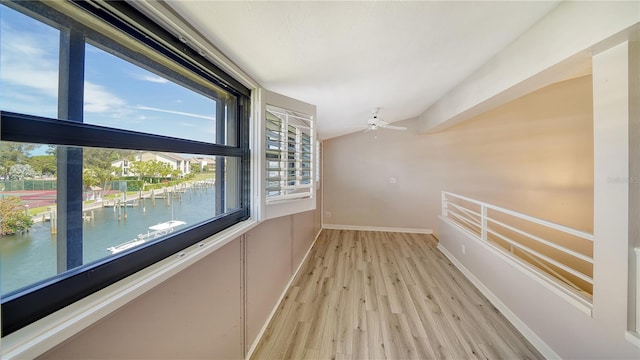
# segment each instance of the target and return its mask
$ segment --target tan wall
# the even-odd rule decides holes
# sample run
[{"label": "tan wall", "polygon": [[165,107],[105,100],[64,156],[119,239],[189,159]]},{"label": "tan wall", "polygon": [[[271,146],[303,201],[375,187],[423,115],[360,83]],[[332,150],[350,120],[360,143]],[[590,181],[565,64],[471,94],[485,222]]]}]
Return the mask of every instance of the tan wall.
[{"label": "tan wall", "polygon": [[212,358],[213,353],[216,359],[236,359],[242,356],[242,330],[241,323],[242,295],[240,286],[241,278],[241,252],[240,239],[236,239],[192,266],[176,275],[64,343],[43,355],[44,359],[196,359]]},{"label": "tan wall", "polygon": [[[265,222],[186,269],[64,343],[44,354],[42,359],[242,359],[263,326],[292,275],[297,268],[320,229],[319,214],[318,210],[274,219]],[[243,317],[243,308],[246,303],[246,312]]]},{"label": "tan wall", "polygon": [[629,258],[630,236],[629,227],[638,220],[632,217],[634,204],[634,173],[637,137],[639,101],[638,88],[631,79],[640,80],[638,56],[636,44],[621,42],[592,56],[593,120],[594,171],[593,195],[593,218],[594,253],[592,315],[588,316],[577,310],[575,305],[553,291],[545,283],[514,269],[502,256],[445,220],[441,221],[440,246],[447,251],[451,259],[472,274],[474,280],[485,293],[489,293],[510,311],[504,313],[509,317],[519,319],[513,324],[537,335],[531,338],[551,349],[555,354],[544,354],[549,358],[576,359],[640,359],[640,348],[631,341],[633,334],[624,334],[633,324],[634,311],[626,306],[636,286]]},{"label": "tan wall", "polygon": [[[325,224],[432,229],[437,233],[437,217],[440,212],[440,190],[446,190],[589,232],[593,230],[593,128],[591,75],[554,84],[487,112],[465,123],[436,134],[417,134],[417,120],[408,120],[400,123],[410,128],[406,131],[380,130],[376,132],[361,132],[324,141]],[[391,176],[397,179],[395,184],[390,183]]]},{"label": "tan wall", "polygon": [[246,234],[246,243],[247,263],[246,268],[247,302],[247,318],[246,329],[247,333],[246,352],[256,339],[292,276],[297,269],[311,245],[319,229],[314,228],[314,211],[307,212],[273,219],[263,223]]}]

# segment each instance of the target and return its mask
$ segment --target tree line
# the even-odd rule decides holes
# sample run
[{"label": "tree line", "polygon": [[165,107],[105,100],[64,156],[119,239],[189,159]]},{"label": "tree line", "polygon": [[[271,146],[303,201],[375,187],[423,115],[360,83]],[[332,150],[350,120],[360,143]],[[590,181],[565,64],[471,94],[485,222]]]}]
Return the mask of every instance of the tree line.
[{"label": "tree line", "polygon": [[[38,146],[33,144],[29,144],[9,142],[0,142],[0,176],[6,180],[22,180],[42,176],[49,177],[55,177],[57,172],[57,146],[48,146],[44,149],[45,155],[30,155]],[[89,148],[83,148],[83,169],[107,170],[111,171],[111,163],[117,160],[133,156],[134,151],[128,150]]]},{"label": "tree line", "polygon": [[[176,178],[180,175],[180,171],[162,162],[156,160],[144,161],[133,161],[135,151],[131,150],[91,148],[83,148],[83,183],[86,188],[93,186],[105,187],[108,182],[117,179],[120,169],[112,166],[113,162],[124,159],[131,161],[130,170],[138,179],[165,178],[169,177]],[[36,150],[36,145],[10,142],[0,142],[0,177],[5,180],[22,180],[40,177],[55,177],[57,172],[56,146],[49,146],[45,149],[46,154],[31,156],[30,153]],[[195,164],[189,169],[193,172],[200,172],[200,167]]]}]

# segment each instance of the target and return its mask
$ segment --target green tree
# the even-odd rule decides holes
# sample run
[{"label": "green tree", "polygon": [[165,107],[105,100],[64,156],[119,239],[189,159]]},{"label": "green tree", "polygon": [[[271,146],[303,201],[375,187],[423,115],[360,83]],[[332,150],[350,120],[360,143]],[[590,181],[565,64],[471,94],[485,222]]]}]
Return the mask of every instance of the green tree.
[{"label": "green tree", "polygon": [[112,162],[130,157],[133,153],[133,151],[129,150],[112,149],[94,148],[83,148],[83,164],[85,168],[94,168],[107,169],[111,170]]},{"label": "green tree", "polygon": [[9,169],[7,173],[7,178],[10,180],[23,180],[33,178],[38,175],[37,174],[30,165],[26,164],[13,164]]},{"label": "green tree", "polygon": [[33,225],[33,221],[30,216],[26,212],[26,208],[19,197],[12,196],[0,199],[0,235],[14,234],[18,232],[26,231]]},{"label": "green tree", "polygon": [[90,188],[90,187],[95,186],[101,187],[103,191],[107,189],[109,182],[115,179],[114,172],[118,168],[103,169],[96,167],[92,167],[90,168],[85,168],[83,171],[83,184],[86,190]]},{"label": "green tree", "polygon": [[95,168],[85,168],[87,169],[83,169],[83,175],[82,179],[84,188],[88,189],[93,186],[97,186],[101,183],[100,182],[96,173]]},{"label": "green tree", "polygon": [[[166,163],[156,160],[151,160],[147,161],[134,161],[130,163],[130,167],[131,171],[137,175],[139,181],[143,178],[165,178],[169,176],[176,177],[179,175],[179,171],[174,169]],[[171,175],[175,172],[173,171],[177,171],[177,175]],[[152,184],[154,179],[151,179]]]},{"label": "green tree", "polygon": [[52,155],[39,155],[31,157],[28,161],[28,164],[38,173],[44,175],[48,174],[55,175],[57,171],[57,164],[56,157]]},{"label": "green tree", "polygon": [[189,167],[191,173],[198,173],[202,172],[202,169],[200,164],[198,163],[191,163]]},{"label": "green tree", "polygon": [[97,178],[99,181],[99,183],[103,190],[107,190],[109,182],[115,179],[114,173],[119,170],[119,169],[115,167],[111,167],[107,169],[95,169]]},{"label": "green tree", "polygon": [[3,172],[2,174],[6,179],[9,170],[13,165],[26,163],[29,157],[29,152],[35,149],[35,145],[29,144],[10,142],[2,141],[4,142],[0,142],[0,164],[3,168]]},{"label": "green tree", "polygon": [[132,172],[137,175],[139,181],[140,180],[145,176],[149,177],[153,175],[150,174],[150,170],[149,163],[146,161],[134,161],[130,163],[129,167]]},{"label": "green tree", "polygon": [[155,160],[151,160],[146,162],[147,169],[147,175],[151,177],[165,177],[169,175],[171,170],[171,169],[167,167],[167,165],[159,161]]},{"label": "green tree", "polygon": [[168,164],[157,161],[157,173],[160,177],[165,178],[171,175],[173,171],[173,170]]}]

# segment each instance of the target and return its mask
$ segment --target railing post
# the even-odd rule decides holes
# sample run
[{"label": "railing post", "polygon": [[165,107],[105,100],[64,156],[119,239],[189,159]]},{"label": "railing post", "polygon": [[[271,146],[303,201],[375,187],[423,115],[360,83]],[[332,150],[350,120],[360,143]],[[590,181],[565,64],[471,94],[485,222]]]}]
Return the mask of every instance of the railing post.
[{"label": "railing post", "polygon": [[487,208],[485,204],[483,204],[485,203],[481,204],[481,238],[483,241],[487,241]]},{"label": "railing post", "polygon": [[441,199],[442,215],[443,217],[447,217],[448,215],[447,206],[447,202],[446,195],[445,191],[441,191]]},{"label": "railing post", "polygon": [[[500,215],[507,215],[547,229],[551,229],[593,242],[593,235],[587,233],[496,206],[442,190],[441,195],[442,214],[452,221],[461,229],[466,231],[482,241],[489,242],[489,223],[496,227],[491,229],[491,239],[499,242],[494,245],[505,250],[504,255],[514,258],[517,249],[517,257],[539,269],[546,274],[541,276],[549,276],[591,296],[591,294],[554,269],[557,268],[589,284],[593,284],[593,277],[588,275],[593,267],[593,257],[565,247],[551,239],[545,239],[521,229],[517,228],[517,224],[509,225],[507,220],[500,220]],[[542,251],[538,251],[528,246],[527,241],[534,241],[546,248],[557,250],[591,264],[590,271],[584,272],[568,263],[551,258]],[[640,287],[639,285],[636,300],[638,309],[636,323],[640,324]],[[634,249],[637,253],[637,277],[640,278],[640,248]],[[448,216],[448,208],[450,202],[452,208],[451,217]],[[488,215],[489,209],[494,218],[490,220]],[[528,239],[525,243],[519,238]],[[636,326],[640,332],[640,325]],[[515,237],[509,234],[514,233]]]}]

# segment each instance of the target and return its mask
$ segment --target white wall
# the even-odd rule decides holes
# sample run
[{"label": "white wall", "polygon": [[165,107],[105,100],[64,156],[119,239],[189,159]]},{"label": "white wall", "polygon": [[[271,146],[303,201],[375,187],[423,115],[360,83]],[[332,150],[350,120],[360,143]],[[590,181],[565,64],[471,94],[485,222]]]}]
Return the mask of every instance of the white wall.
[{"label": "white wall", "polygon": [[[547,358],[579,359],[639,359],[640,350],[625,340],[623,328],[618,328],[616,332],[601,325],[602,317],[599,321],[592,318],[524,273],[517,270],[508,262],[465,232],[461,231],[447,220],[440,220],[440,246],[450,253],[479,282],[474,282],[477,287],[489,289],[490,294],[485,293],[486,297],[497,299],[505,306],[507,310],[499,305],[501,312],[515,314],[508,319],[517,324],[524,324],[524,329],[521,325],[519,329]],[[465,245],[465,255],[460,249]],[[600,316],[608,315],[600,312]]]},{"label": "white wall", "polygon": [[438,131],[459,123],[499,105],[557,81],[583,72],[589,66],[591,53],[594,47],[610,46],[612,41],[618,41],[628,35],[632,27],[637,28],[640,18],[640,1],[564,1],[540,21],[425,111],[420,117],[420,131]]},{"label": "white wall", "polygon": [[631,113],[631,101],[639,101],[630,95],[630,78],[639,75],[635,71],[636,64],[630,64],[631,43],[625,42],[594,56],[593,60],[594,76],[594,170],[595,176],[594,183],[594,319],[612,332],[627,330],[627,308],[629,265],[628,256],[630,244],[629,239],[629,184],[631,180],[629,176],[629,123],[636,120],[640,113]]},{"label": "white wall", "polygon": [[[440,191],[447,190],[586,231],[591,232],[593,224],[593,133],[591,76],[585,76],[552,85],[492,110],[450,129],[434,134],[417,134],[417,120],[406,121],[401,124],[410,127],[407,131],[378,130],[377,135],[372,132],[361,132],[324,141],[324,196],[325,224],[416,229],[421,228],[432,229],[437,233],[437,217],[440,211]],[[392,176],[397,181],[393,184],[388,181]]]},{"label": "white wall", "polygon": [[[626,42],[593,56],[594,185],[594,215],[593,219],[594,247],[594,281],[593,316],[589,317],[535,281],[512,267],[487,246],[451,225],[447,220],[441,220],[440,245],[481,283],[480,287],[485,288],[502,303],[538,338],[561,358],[640,359],[640,348],[625,339],[625,333],[629,327],[627,301],[634,289],[629,286],[629,254],[632,243],[629,239],[629,183],[633,181],[629,177],[629,126],[640,114],[630,104],[638,99],[630,91],[630,78],[638,76],[636,64],[630,63],[632,47]],[[461,249],[463,244],[467,250],[464,254]]]}]

